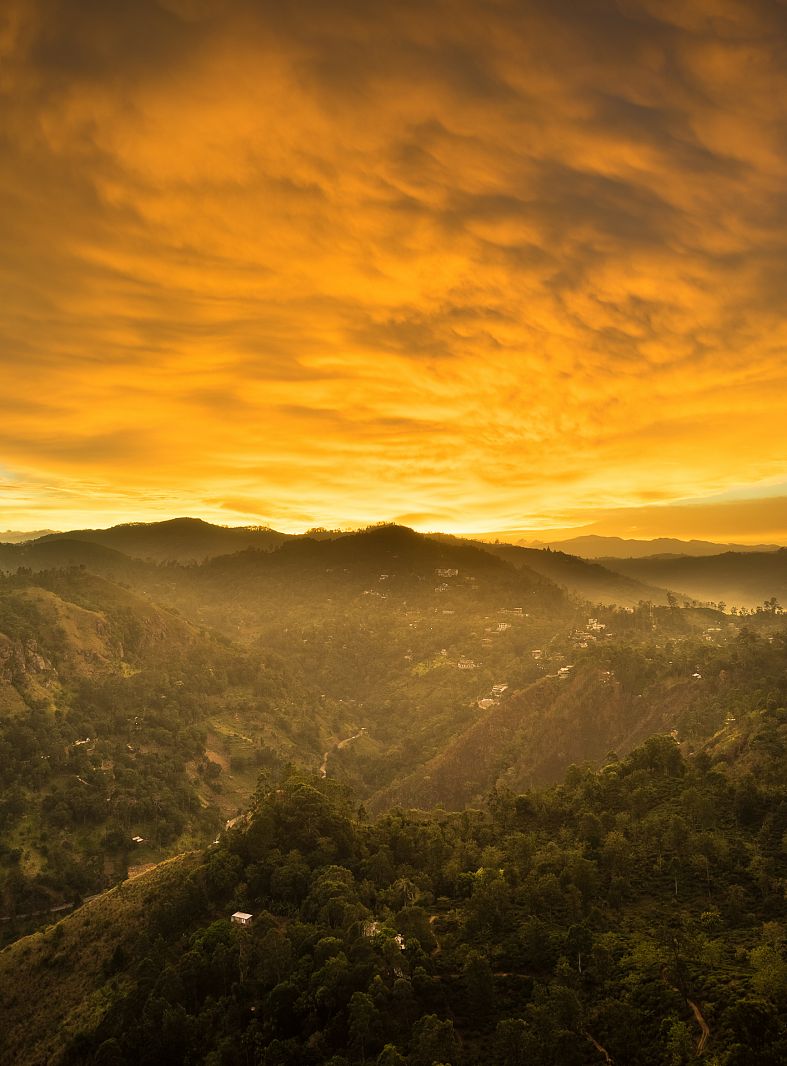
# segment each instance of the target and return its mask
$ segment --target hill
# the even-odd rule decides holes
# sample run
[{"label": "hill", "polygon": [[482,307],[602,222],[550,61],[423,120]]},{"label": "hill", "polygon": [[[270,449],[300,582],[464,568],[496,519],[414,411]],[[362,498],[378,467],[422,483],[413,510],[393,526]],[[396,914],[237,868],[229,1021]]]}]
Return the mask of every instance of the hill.
[{"label": "hill", "polygon": [[[308,759],[309,743],[290,734],[298,724],[304,686],[292,680],[283,665],[261,652],[253,659],[136,593],[80,569],[0,576],[0,752],[4,769],[0,781],[0,912],[2,936],[18,934],[26,922],[16,917],[63,905],[123,878],[129,866],[159,859],[191,842],[208,840],[222,822],[221,813],[246,805],[261,765],[295,752]],[[255,738],[242,741],[235,767],[229,762],[231,734],[256,720]],[[312,758],[317,763],[322,746],[315,742]]]},{"label": "hill", "polygon": [[93,573],[111,577],[131,577],[140,570],[140,565],[120,551],[95,543],[74,539],[69,536],[59,536],[53,540],[49,538],[16,544],[0,544],[0,571],[12,572],[22,567],[35,571],[80,567]]},{"label": "hill", "polygon": [[748,545],[729,543],[725,544],[693,539],[683,540],[676,538],[657,538],[650,540],[643,540],[591,535],[587,535],[557,541],[517,540],[516,543],[533,548],[549,548],[585,558],[597,559],[620,558],[640,558],[667,555],[698,557],[717,555],[732,551],[748,553],[773,551],[778,549],[779,545],[770,544]]},{"label": "hill", "polygon": [[[497,662],[509,662],[523,635],[539,640],[563,623],[565,604],[555,587],[469,545],[445,546],[401,528],[381,528],[332,540],[298,539],[271,553],[248,551],[201,564],[159,566],[135,561],[100,545],[58,539],[18,548],[15,562],[28,564],[0,580],[0,749],[6,754],[0,799],[0,918],[46,910],[113,882],[129,867],[160,859],[190,840],[202,840],[249,802],[259,771],[293,759],[315,770],[334,756],[334,750],[362,730],[367,761],[351,770],[364,796],[423,763],[470,720],[480,684],[491,685]],[[518,606],[519,613],[467,672],[457,664],[480,650],[483,621]],[[130,589],[75,565],[63,570],[34,570],[29,564],[89,558],[135,582]],[[242,648],[204,630],[206,619],[245,642]],[[3,928],[9,936],[24,928],[21,918]],[[533,618],[523,616],[522,597],[528,597]]]},{"label": "hill", "polygon": [[128,556],[160,562],[198,562],[211,557],[247,549],[270,550],[285,542],[289,536],[266,527],[224,527],[191,518],[178,518],[161,522],[124,524],[104,529],[88,529],[50,534],[38,540],[37,545],[65,540],[87,542],[120,552]]},{"label": "hill", "polygon": [[737,607],[754,608],[775,597],[783,603],[787,598],[787,549],[783,548],[772,552],[730,552],[706,558],[605,559],[603,563],[606,567],[635,580],[660,584],[679,591],[697,600],[715,602],[722,601]]},{"label": "hill", "polygon": [[[63,571],[19,571],[1,580],[0,647],[4,664],[0,742],[8,775],[0,797],[0,889],[6,918],[60,905],[115,881],[128,870],[209,838],[218,825],[245,810],[261,771],[276,773],[288,760],[353,789],[359,800],[378,810],[395,803],[475,803],[496,785],[521,787],[558,780],[573,761],[603,760],[611,747],[624,754],[651,731],[676,728],[687,743],[699,744],[722,726],[734,694],[712,679],[733,671],[738,628],[720,612],[653,605],[590,608],[526,565],[515,565],[483,546],[424,536],[392,525],[323,540],[294,538],[271,552],[250,550],[190,565],[136,562],[95,544],[84,547],[127,568],[131,589],[74,567]],[[608,577],[603,568],[554,553],[501,547],[520,562],[533,557]],[[777,632],[779,616],[764,613],[746,620],[754,634]],[[3,928],[9,938],[25,930],[19,919]],[[764,684],[762,672],[747,679],[756,691]],[[52,541],[43,550],[61,550],[64,542]]]},{"label": "hill", "polygon": [[560,781],[571,764],[587,762],[600,765],[611,750],[626,753],[655,732],[669,732],[676,722],[685,720],[686,701],[691,695],[690,681],[669,685],[658,699],[653,692],[646,701],[623,690],[619,682],[597,669],[574,669],[566,681],[554,674],[503,700],[422,768],[394,788],[374,797],[370,809],[378,811],[394,805],[425,808],[441,803],[454,810],[479,804],[495,787],[512,787],[519,790]]},{"label": "hill", "polygon": [[151,576],[146,587],[179,607],[184,613],[235,635],[257,633],[300,619],[335,611],[336,603],[364,602],[366,606],[395,601],[402,609],[407,604],[450,609],[456,590],[461,588],[470,600],[482,599],[490,604],[501,597],[520,604],[523,596],[556,601],[562,596],[553,583],[525,567],[516,568],[478,546],[457,540],[447,542],[420,534],[406,527],[387,525],[325,539],[293,538],[271,552],[251,550],[207,560],[202,566],[170,568]]},{"label": "hill", "polygon": [[737,712],[748,713],[770,694],[775,701],[787,699],[787,685],[781,657],[785,646],[784,631],[765,629],[762,636],[729,624],[720,612],[642,607],[633,614],[604,615],[617,632],[598,643],[585,643],[584,634],[553,642],[538,653],[535,675],[523,688],[515,687],[483,707],[462,733],[447,742],[433,758],[371,799],[370,809],[379,811],[397,804],[427,808],[440,802],[453,810],[479,803],[496,787],[523,789],[560,781],[572,763],[602,764],[610,751],[626,754],[653,733],[669,733],[680,739],[688,751],[704,744],[709,737],[729,736]]},{"label": "hill", "polygon": [[502,544],[485,544],[487,550],[519,568],[526,568],[592,603],[616,604],[622,606],[633,606],[642,601],[650,601],[656,604],[668,603],[668,595],[666,589],[621,573],[598,563],[592,563],[564,552]]},{"label": "hill", "polygon": [[59,532],[59,531],[48,529],[33,531],[14,531],[10,530],[0,531],[0,544],[11,543],[19,543],[36,539],[45,536]]},{"label": "hill", "polygon": [[[355,815],[346,797],[329,783],[288,772],[261,790],[247,823],[224,834],[217,845],[117,887],[36,936],[19,941],[0,954],[0,1056],[16,1066],[154,1062],[243,1063],[252,1047],[257,1061],[284,1066],[344,1066],[351,1061],[386,1066],[491,1066],[691,1062],[705,1055],[728,1066],[777,1066],[787,1050],[783,1007],[787,994],[782,930],[784,855],[779,845],[787,814],[784,786],[758,784],[709,751],[687,760],[670,737],[659,736],[598,771],[574,768],[562,786],[544,791],[494,792],[487,807],[455,814],[394,812],[372,823]],[[784,756],[784,710],[767,712],[773,763]],[[251,916],[247,927],[230,920],[235,911]],[[741,744],[757,744],[758,725]]]}]

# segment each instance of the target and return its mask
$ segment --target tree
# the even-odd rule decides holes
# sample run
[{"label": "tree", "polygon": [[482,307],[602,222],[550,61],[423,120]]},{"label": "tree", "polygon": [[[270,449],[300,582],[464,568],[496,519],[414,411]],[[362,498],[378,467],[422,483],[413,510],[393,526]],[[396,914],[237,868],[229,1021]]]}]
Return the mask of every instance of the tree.
[{"label": "tree", "polygon": [[458,1061],[460,1048],[454,1029],[452,1020],[440,1020],[436,1014],[425,1015],[414,1025],[412,1035],[412,1053],[410,1057],[411,1066],[431,1066],[438,1061],[455,1066]]},{"label": "tree", "polygon": [[495,1006],[495,990],[493,973],[487,957],[477,951],[470,951],[464,963],[463,972],[464,983],[467,994],[468,1011],[477,1021],[482,1023],[492,1016]]},{"label": "tree", "polygon": [[349,1029],[351,1045],[359,1051],[361,1061],[366,1060],[366,1048],[368,1043],[374,1036],[379,1026],[379,1013],[371,996],[362,992],[354,992],[351,998],[349,1008]]},{"label": "tree", "polygon": [[566,948],[576,957],[577,963],[577,969],[580,974],[582,973],[582,963],[583,955],[587,955],[591,951],[593,943],[593,937],[591,932],[586,925],[582,924],[573,925],[569,928],[566,940]]},{"label": "tree", "polygon": [[380,1053],[377,1059],[377,1066],[406,1066],[406,1060],[399,1052],[395,1045],[388,1043]]},{"label": "tree", "polygon": [[530,1040],[527,1024],[523,1019],[505,1019],[497,1023],[494,1041],[494,1047],[498,1063],[502,1066],[527,1066]]}]

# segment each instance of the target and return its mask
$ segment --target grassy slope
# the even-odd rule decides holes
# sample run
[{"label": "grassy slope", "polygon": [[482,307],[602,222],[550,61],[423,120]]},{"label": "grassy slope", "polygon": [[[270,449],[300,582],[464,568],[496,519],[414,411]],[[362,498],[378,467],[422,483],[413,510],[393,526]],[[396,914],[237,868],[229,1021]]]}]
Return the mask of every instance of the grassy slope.
[{"label": "grassy slope", "polygon": [[104,971],[117,948],[130,949],[141,924],[141,919],[151,900],[178,881],[199,862],[196,854],[187,854],[165,861],[147,873],[116,886],[43,931],[18,941],[0,953],[0,1014],[4,1020],[0,1032],[0,1063],[17,1066],[55,1065],[67,1039],[83,1029],[93,1029],[107,1009],[116,986],[113,978],[107,983]]}]

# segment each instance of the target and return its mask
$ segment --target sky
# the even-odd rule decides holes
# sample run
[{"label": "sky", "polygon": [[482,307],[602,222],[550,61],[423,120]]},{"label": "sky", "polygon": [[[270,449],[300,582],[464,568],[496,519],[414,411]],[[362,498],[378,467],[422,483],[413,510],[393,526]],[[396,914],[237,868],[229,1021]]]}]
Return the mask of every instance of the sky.
[{"label": "sky", "polygon": [[269,524],[286,531],[394,519],[424,529],[664,536],[787,542],[787,6],[781,0],[65,0],[3,0],[0,26],[0,528],[65,528],[189,515],[229,524]]}]

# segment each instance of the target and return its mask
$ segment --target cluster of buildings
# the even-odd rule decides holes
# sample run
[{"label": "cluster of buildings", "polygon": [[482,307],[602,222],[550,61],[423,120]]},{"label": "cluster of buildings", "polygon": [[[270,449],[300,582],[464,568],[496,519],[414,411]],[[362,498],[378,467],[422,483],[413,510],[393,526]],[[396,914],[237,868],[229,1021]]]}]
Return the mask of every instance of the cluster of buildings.
[{"label": "cluster of buildings", "polygon": [[488,710],[497,704],[502,696],[509,688],[508,684],[504,683],[497,683],[492,686],[489,695],[478,700],[476,705],[482,710]]}]

